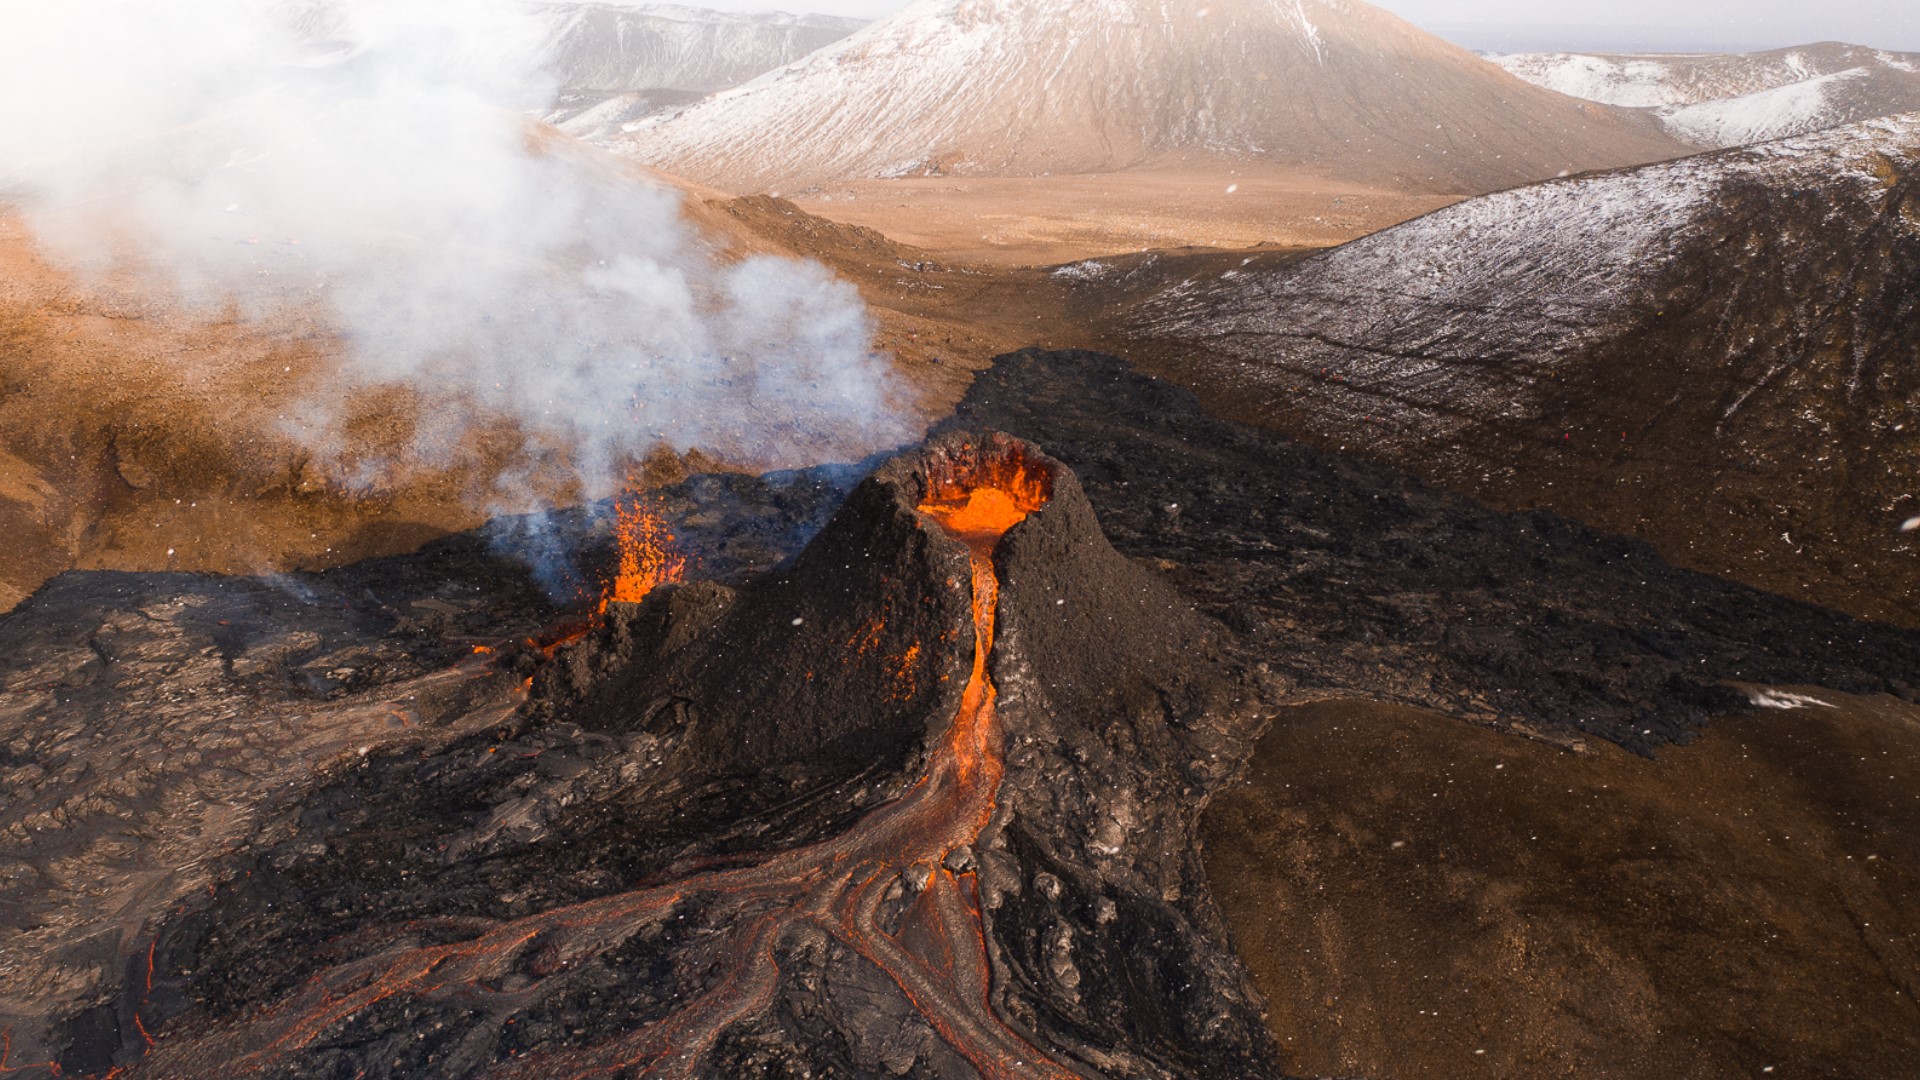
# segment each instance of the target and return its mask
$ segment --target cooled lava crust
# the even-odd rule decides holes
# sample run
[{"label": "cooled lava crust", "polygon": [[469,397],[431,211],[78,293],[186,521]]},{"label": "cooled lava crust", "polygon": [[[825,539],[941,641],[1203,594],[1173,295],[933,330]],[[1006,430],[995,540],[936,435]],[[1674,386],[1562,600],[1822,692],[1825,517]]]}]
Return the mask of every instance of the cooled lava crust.
[{"label": "cooled lava crust", "polygon": [[736,591],[709,584],[663,589],[560,655],[515,723],[440,751],[376,755],[304,804],[297,835],[254,856],[244,871],[163,928],[120,1005],[118,1058],[136,1076],[281,1076],[1278,1077],[1260,1001],[1230,949],[1207,894],[1194,836],[1198,811],[1242,766],[1273,704],[1270,680],[1239,662],[1185,599],[1109,546],[1072,471],[1029,444],[1001,435],[957,431],[879,468],[788,569]]},{"label": "cooled lava crust", "polygon": [[[472,640],[517,639],[561,618],[508,548],[554,574],[571,557],[591,581],[610,560],[607,506],[449,539],[415,555],[262,582],[186,575],[64,574],[0,622],[0,1032],[10,1075],[100,1075],[125,1066],[176,1076],[182,1050],[283,1010],[320,975],[426,944],[473,941],[504,925],[836,839],[919,780],[959,707],[974,633],[968,576],[972,554],[917,511],[925,495],[911,455],[861,483],[872,465],[755,477],[701,476],[659,494],[657,504],[707,580],[609,610],[605,626],[548,664],[535,649],[502,649],[466,683]],[[1049,448],[1050,497],[994,548],[999,644],[989,657],[1007,749],[995,817],[974,847],[982,883],[1007,864],[1027,876],[983,911],[996,1016],[1066,1066],[1125,1076],[1142,1060],[1172,1075],[1269,1075],[1254,1007],[1225,956],[1184,835],[1192,810],[1238,767],[1246,713],[1202,702],[1266,691],[1258,663],[1292,684],[1293,702],[1340,696],[1407,704],[1569,746],[1605,739],[1670,763],[1662,747],[1749,703],[1742,683],[1915,696],[1920,637],[1666,565],[1650,548],[1543,513],[1499,513],[1379,468],[1208,416],[1189,393],[1098,354],[1030,352],[1003,357],[966,395],[954,428],[1008,431]],[[219,1069],[257,1075],[435,1075],[470,1070],[607,1043],[659,1021],[725,973],[724,904],[692,896],[656,929],[576,964],[551,934],[476,998],[400,993],[282,1044],[306,1049]],[[830,945],[814,969],[786,963],[777,1010],[721,1034],[699,1067],[826,1077],[970,1068],[875,970]],[[922,707],[905,708],[891,665],[917,642]],[[1129,559],[1151,566],[1204,613],[1194,617]],[[771,710],[758,728],[738,700],[758,694]],[[806,691],[810,670],[845,693]],[[543,663],[524,708],[513,693]],[[1093,510],[1125,560],[1091,531]]]}]

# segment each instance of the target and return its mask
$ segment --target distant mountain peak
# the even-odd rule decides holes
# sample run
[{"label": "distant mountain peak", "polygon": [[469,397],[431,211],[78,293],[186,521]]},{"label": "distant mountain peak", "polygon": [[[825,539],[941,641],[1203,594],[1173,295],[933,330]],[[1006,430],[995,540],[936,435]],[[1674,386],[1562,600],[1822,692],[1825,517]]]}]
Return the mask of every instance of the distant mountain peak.
[{"label": "distant mountain peak", "polygon": [[618,92],[665,91],[704,93],[735,86],[847,36],[866,24],[863,20],[817,15],[724,12],[682,5],[630,5],[587,1],[542,4],[550,25],[550,67],[564,89]]},{"label": "distant mountain peak", "polygon": [[1657,159],[1680,152],[1650,121],[1540,91],[1370,5],[1344,0],[1216,0],[1201,4],[1168,4],[1158,0],[922,0],[832,46],[678,114],[639,123],[626,133],[626,150],[647,163],[731,190],[795,190],[848,179],[921,174],[1018,175],[1121,170],[1175,158],[1259,159],[1451,192],[1480,191],[1569,171]]}]

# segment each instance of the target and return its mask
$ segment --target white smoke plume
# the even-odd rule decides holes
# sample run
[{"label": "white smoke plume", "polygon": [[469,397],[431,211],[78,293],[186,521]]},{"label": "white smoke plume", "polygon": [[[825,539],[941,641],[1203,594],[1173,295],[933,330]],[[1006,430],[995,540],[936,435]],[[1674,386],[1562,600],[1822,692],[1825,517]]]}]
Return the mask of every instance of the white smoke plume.
[{"label": "white smoke plume", "polygon": [[441,401],[412,448],[422,462],[455,455],[473,417],[509,417],[539,445],[559,447],[589,489],[605,490],[619,461],[663,443],[756,462],[795,461],[830,437],[835,447],[878,449],[904,437],[886,362],[871,353],[871,327],[855,291],[815,264],[775,258],[717,259],[678,214],[678,195],[586,150],[545,139],[524,117],[549,105],[557,90],[543,73],[546,22],[532,5],[503,0],[61,0],[12,6],[0,20],[0,195],[16,199],[50,258],[82,273],[139,266],[178,299],[267,321],[310,311],[344,343],[342,380],[300,420],[303,436],[320,452],[347,453],[336,403],[347,388],[403,382]]}]

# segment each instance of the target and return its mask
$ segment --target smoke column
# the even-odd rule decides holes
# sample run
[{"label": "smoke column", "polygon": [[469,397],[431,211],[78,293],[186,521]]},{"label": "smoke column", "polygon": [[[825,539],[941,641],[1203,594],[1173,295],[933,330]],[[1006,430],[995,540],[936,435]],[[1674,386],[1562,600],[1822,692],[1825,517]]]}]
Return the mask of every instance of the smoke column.
[{"label": "smoke column", "polygon": [[[896,443],[905,433],[885,361],[870,352],[871,328],[855,291],[815,264],[775,258],[719,259],[679,216],[677,193],[585,148],[543,134],[524,117],[550,104],[556,89],[542,71],[549,24],[536,8],[509,0],[51,0],[14,4],[0,27],[0,197],[15,198],[50,258],[81,274],[136,271],[176,300],[265,321],[311,311],[344,345],[338,382],[297,419],[298,436],[325,458],[349,455],[341,404],[352,389],[402,382],[436,401],[414,437],[413,456],[429,465],[458,459],[476,418],[511,418],[532,445],[555,450],[590,490],[604,490],[622,460],[663,443],[764,463],[799,460],[827,445],[856,454]],[[516,482],[506,475],[486,497],[503,499]]]}]

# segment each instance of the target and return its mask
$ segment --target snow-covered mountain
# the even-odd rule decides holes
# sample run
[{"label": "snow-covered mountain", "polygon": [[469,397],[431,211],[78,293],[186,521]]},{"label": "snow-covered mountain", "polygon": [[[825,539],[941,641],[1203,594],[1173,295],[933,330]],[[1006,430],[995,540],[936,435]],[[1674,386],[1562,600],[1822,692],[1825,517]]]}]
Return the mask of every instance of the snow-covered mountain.
[{"label": "snow-covered mountain", "polygon": [[919,0],[904,10],[798,62],[679,113],[634,125],[623,145],[643,162],[726,189],[792,191],[843,179],[930,174],[1009,175],[1109,171],[1188,157],[1256,159],[1435,192],[1478,192],[1575,170],[1672,157],[1679,149],[1648,118],[1541,90],[1358,0],[1239,0],[1170,4],[1160,0]]},{"label": "snow-covered mountain", "polygon": [[572,90],[634,91],[661,90],[709,92],[736,86],[848,36],[866,24],[861,20],[816,15],[744,14],[670,5],[627,6],[592,3],[560,3],[547,6],[552,28],[551,66],[562,87]]},{"label": "snow-covered mountain", "polygon": [[[1133,268],[1131,275],[1163,275],[1121,318],[1126,334],[1228,409],[1333,444],[1377,455],[1494,502],[1548,507],[1657,540],[1679,561],[1761,582],[1825,578],[1824,603],[1920,624],[1920,538],[1899,531],[1920,500],[1920,113],[1661,165],[1537,185],[1476,199],[1300,262],[1193,273]],[[1065,272],[1138,298],[1141,284],[1122,285],[1120,264],[1094,264]]]},{"label": "snow-covered mountain", "polygon": [[1499,55],[1490,58],[1522,79],[1563,94],[1607,104],[1653,110],[1676,137],[1701,148],[1717,149],[1796,135],[1920,109],[1920,54],[1896,53],[1837,43],[1822,44],[1750,54],[1616,55],[1545,53]]},{"label": "snow-covered mountain", "polygon": [[672,5],[629,6],[586,2],[549,4],[543,10],[550,23],[550,69],[564,91],[548,120],[575,135],[593,137],[611,133],[642,117],[684,106],[712,92],[736,86],[844,38],[866,24],[861,20],[815,15],[743,14]]}]

